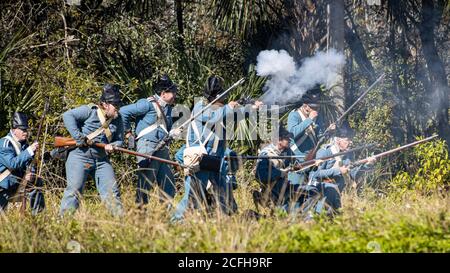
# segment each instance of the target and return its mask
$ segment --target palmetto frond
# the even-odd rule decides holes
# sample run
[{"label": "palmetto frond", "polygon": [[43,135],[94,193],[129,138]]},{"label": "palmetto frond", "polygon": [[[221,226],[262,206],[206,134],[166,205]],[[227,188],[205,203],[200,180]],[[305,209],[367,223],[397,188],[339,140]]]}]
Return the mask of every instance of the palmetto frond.
[{"label": "palmetto frond", "polygon": [[211,0],[211,9],[210,9],[214,16],[216,25],[225,30],[243,37],[245,37],[256,32],[261,24],[265,24],[277,18],[278,14],[281,9],[281,1],[267,0]]}]

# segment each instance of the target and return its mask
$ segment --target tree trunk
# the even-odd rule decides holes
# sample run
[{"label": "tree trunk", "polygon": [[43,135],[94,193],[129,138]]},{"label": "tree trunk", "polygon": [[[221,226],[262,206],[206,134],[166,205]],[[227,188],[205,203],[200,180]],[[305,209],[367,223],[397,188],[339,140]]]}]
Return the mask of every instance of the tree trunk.
[{"label": "tree trunk", "polygon": [[430,96],[436,117],[439,135],[446,140],[450,150],[450,129],[448,113],[449,109],[449,88],[443,63],[439,56],[436,48],[434,35],[435,21],[436,17],[433,15],[437,14],[434,5],[433,0],[422,0],[422,19],[419,28],[419,33],[422,45],[422,51],[426,62],[430,80],[432,84],[433,90]]},{"label": "tree trunk", "polygon": [[[328,38],[327,49],[334,48],[340,53],[344,54],[344,27],[345,23],[344,14],[344,0],[333,0],[329,2],[327,7],[328,19]],[[330,94],[333,98],[334,103],[337,109],[338,113],[343,113],[346,107],[344,83],[343,74],[344,76],[344,67],[340,73],[337,80],[336,84],[331,90]]]},{"label": "tree trunk", "polygon": [[370,83],[374,82],[376,79],[375,71],[372,64],[367,56],[366,51],[360,38],[357,32],[356,26],[353,21],[350,13],[347,9],[347,14],[349,18],[349,22],[344,24],[345,40],[351,51],[359,68],[363,71],[364,76],[367,78]]},{"label": "tree trunk", "polygon": [[178,42],[179,50],[184,50],[184,34],[183,15],[182,0],[175,0],[174,3],[175,10],[177,23],[179,37],[178,38]]}]

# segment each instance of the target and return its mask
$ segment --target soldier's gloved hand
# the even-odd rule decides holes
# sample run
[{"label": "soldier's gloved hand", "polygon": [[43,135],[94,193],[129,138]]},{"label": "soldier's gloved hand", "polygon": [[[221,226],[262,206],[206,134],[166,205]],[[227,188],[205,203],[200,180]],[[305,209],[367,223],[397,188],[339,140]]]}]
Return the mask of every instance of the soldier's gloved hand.
[{"label": "soldier's gloved hand", "polygon": [[349,170],[350,169],[346,166],[341,166],[343,167],[339,167],[341,174],[346,174]]},{"label": "soldier's gloved hand", "polygon": [[115,151],[116,148],[117,147],[111,144],[106,144],[104,148],[107,153],[111,153]]},{"label": "soldier's gloved hand", "polygon": [[134,135],[130,132],[128,133],[127,133],[125,137],[127,140],[127,148],[131,150],[136,148],[136,140]]},{"label": "soldier's gloved hand", "polygon": [[39,143],[38,142],[34,142],[34,143],[30,145],[27,149],[28,151],[29,149],[30,154],[34,154],[39,147]]},{"label": "soldier's gloved hand", "polygon": [[25,178],[25,181],[29,182],[33,180],[35,176],[33,172],[27,172],[25,175],[24,180]]}]

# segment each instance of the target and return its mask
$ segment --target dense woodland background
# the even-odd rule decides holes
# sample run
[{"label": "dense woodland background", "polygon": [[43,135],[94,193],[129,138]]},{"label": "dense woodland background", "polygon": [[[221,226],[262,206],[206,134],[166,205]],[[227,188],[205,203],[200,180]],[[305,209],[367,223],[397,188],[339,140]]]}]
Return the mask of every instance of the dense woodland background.
[{"label": "dense woodland background", "polygon": [[[47,140],[56,134],[66,134],[60,116],[63,112],[80,104],[96,101],[104,82],[113,82],[121,85],[125,103],[133,102],[138,98],[151,94],[151,85],[158,73],[168,73],[178,84],[181,91],[178,102],[191,105],[195,96],[201,95],[203,84],[208,75],[215,73],[224,77],[229,85],[243,76],[249,77],[245,85],[234,92],[233,99],[243,94],[259,97],[266,79],[255,76],[254,68],[257,54],[264,49],[286,49],[300,65],[304,57],[313,55],[315,51],[333,47],[344,53],[347,60],[340,84],[325,92],[333,102],[323,106],[336,115],[352,103],[381,73],[386,72],[386,78],[349,117],[349,123],[357,132],[356,140],[381,144],[380,150],[415,140],[416,136],[429,135],[437,131],[441,138],[450,141],[449,109],[450,2],[441,0],[380,1],[335,1],[239,0],[179,1],[148,0],[136,1],[114,0],[105,1],[95,0],[67,1],[58,0],[38,1],[29,0],[17,1],[3,0],[0,5],[0,130],[3,134],[8,131],[12,111],[24,111],[38,118],[43,111],[45,97],[50,98],[51,113],[46,121]],[[391,164],[381,172],[393,172],[407,168],[412,159],[404,156]],[[229,143],[233,147],[239,146],[241,152],[256,153],[256,145],[248,141],[244,143]]]}]

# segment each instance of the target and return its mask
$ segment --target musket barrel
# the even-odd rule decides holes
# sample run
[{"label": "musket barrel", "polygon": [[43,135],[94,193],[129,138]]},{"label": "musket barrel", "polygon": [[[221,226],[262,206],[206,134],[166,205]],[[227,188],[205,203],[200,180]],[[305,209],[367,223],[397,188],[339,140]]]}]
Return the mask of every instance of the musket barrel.
[{"label": "musket barrel", "polygon": [[[207,105],[200,110],[179,126],[175,129],[173,130],[179,130],[185,127],[198,117],[200,114],[209,108],[216,102],[226,94],[236,87],[241,84],[245,81],[245,78],[242,78],[231,86],[226,90],[223,92]],[[172,136],[169,134],[161,140],[160,141],[157,146],[155,150],[156,152],[172,140]]]},{"label": "musket barrel", "polygon": [[358,147],[345,151],[337,153],[332,155],[314,159],[303,162],[294,167],[294,170],[303,170],[308,168],[316,164],[317,162],[326,161],[335,157],[347,154],[361,150],[370,148],[376,145],[377,144],[368,144],[370,145],[366,145]]},{"label": "musket barrel", "polygon": [[[422,140],[419,140],[402,146],[386,151],[373,156],[371,157],[374,158],[380,158],[387,155],[406,149],[429,141],[437,137],[438,137],[438,135],[435,135],[431,136]],[[370,157],[360,160],[359,160],[351,164],[351,166],[355,166],[367,163]]]},{"label": "musket barrel", "polygon": [[355,106],[376,86],[379,81],[380,81],[385,77],[385,73],[383,73],[377,80],[373,82],[365,92],[346,110],[335,122],[337,125]]},{"label": "musket barrel", "polygon": [[241,78],[240,80],[235,83],[226,90],[223,92],[212,101],[200,110],[182,124],[175,129],[179,129],[183,128],[198,117],[200,114],[209,108],[216,102],[233,89],[244,82],[245,80],[245,78]]},{"label": "musket barrel", "polygon": [[[384,72],[377,80],[373,82],[365,92],[360,96],[358,98],[337,120],[333,123],[337,126],[342,120],[359,102],[375,87],[378,82],[382,80],[385,76]],[[314,158],[319,146],[322,143],[329,132],[329,126],[324,132],[322,136],[318,141],[317,143],[307,156],[306,158],[307,160],[311,160]]]}]

